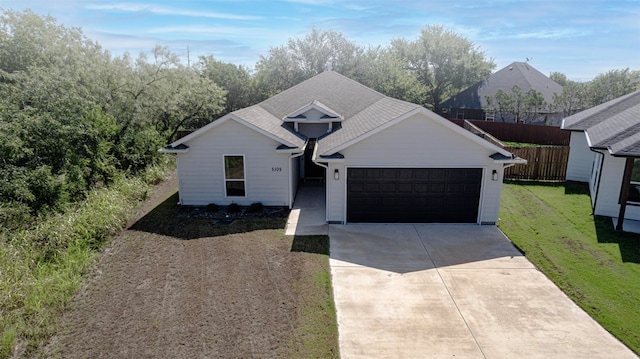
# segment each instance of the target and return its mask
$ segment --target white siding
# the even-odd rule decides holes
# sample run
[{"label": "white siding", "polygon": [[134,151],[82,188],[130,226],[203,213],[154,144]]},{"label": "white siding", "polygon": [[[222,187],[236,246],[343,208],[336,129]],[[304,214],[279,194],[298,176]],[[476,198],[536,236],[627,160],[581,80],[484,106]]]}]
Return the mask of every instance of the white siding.
[{"label": "white siding", "polygon": [[[593,214],[611,217],[618,217],[620,208],[619,201],[619,197],[621,189],[626,159],[612,156],[604,154],[602,173],[596,201],[596,205]],[[640,220],[640,207],[633,205],[627,205],[625,213],[625,219]]]},{"label": "white siding", "polygon": [[[493,152],[449,129],[418,114],[386,129],[341,151],[345,158],[345,162],[330,165],[327,183],[327,221],[344,222],[346,217],[346,167],[419,167],[480,168],[484,169],[478,223],[493,223],[497,222],[502,181],[502,166],[494,164],[490,156]],[[499,181],[491,181],[492,169],[498,170]],[[332,176],[336,167],[339,171],[340,179],[336,181]]]},{"label": "white siding", "polygon": [[584,132],[571,132],[570,143],[570,150],[567,168],[566,180],[570,181],[589,182],[594,158],[595,154],[589,148]]},{"label": "white siding", "polygon": [[310,138],[317,138],[327,133],[329,128],[329,123],[298,123],[298,132]]},{"label": "white siding", "polygon": [[[206,205],[210,203],[225,205],[232,203],[237,203],[241,205],[248,205],[255,202],[261,202],[267,206],[289,206],[290,155],[286,153],[277,153],[276,149],[279,143],[233,120],[229,120],[185,144],[191,148],[188,153],[178,155],[179,187],[180,200],[183,205]],[[224,170],[223,157],[225,155],[244,155],[245,163],[245,183],[246,197],[226,197],[224,181]]]}]

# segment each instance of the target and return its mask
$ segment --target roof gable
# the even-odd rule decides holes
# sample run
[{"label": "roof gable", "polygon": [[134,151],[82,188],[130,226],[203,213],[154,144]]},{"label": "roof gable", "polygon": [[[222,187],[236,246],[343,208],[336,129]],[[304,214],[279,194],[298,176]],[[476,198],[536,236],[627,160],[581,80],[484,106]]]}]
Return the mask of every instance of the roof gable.
[{"label": "roof gable", "polygon": [[258,105],[279,119],[284,118],[290,114],[314,102],[318,103],[336,113],[348,119],[385,96],[365,86],[334,71],[325,71],[262,102]]},{"label": "roof gable", "polygon": [[636,92],[628,94],[588,109],[567,117],[563,120],[561,128],[566,130],[577,131],[583,131],[593,126],[605,121],[614,116],[640,104],[640,91],[636,91]]},{"label": "roof gable", "polygon": [[307,139],[304,135],[297,133],[287,121],[292,116],[292,121],[302,123],[304,119],[296,117],[312,112],[321,113],[330,117],[325,121],[342,119],[341,125],[332,131],[319,137],[316,149],[318,156],[332,156],[341,149],[345,148],[417,113],[423,113],[429,121],[435,121],[450,127],[459,134],[505,155],[511,154],[495,146],[419,105],[388,97],[333,71],[328,71],[315,76],[256,105],[235,111],[172,143],[169,147],[174,148],[217,127],[220,123],[231,120],[236,121],[283,144],[287,149],[304,147]]},{"label": "roof gable", "polygon": [[344,118],[342,116],[327,106],[316,100],[313,100],[311,103],[301,108],[296,110],[288,115],[282,120],[287,121],[298,121],[302,119],[307,119],[306,114],[315,110],[323,115],[318,117],[321,119],[326,119],[336,121],[340,121]]},{"label": "roof gable", "polygon": [[563,90],[562,86],[555,82],[527,63],[518,62],[514,62],[483,80],[445,101],[441,104],[441,108],[452,108],[481,109],[486,107],[486,96],[494,96],[499,89],[509,93],[514,86],[518,86],[524,94],[531,89],[541,92],[546,102],[551,103],[553,100],[553,94],[556,93],[560,94]]},{"label": "roof gable", "polygon": [[[342,138],[338,141],[328,141],[333,134],[326,137],[318,141],[317,154],[320,157],[325,157],[334,154],[386,129],[418,114],[423,116],[425,125],[440,125],[450,130],[466,139],[512,160],[515,158],[511,153],[499,147],[444,118],[421,106],[419,106],[377,126],[374,126],[368,131],[359,136],[348,139]],[[374,113],[379,108],[386,108],[385,104],[381,100],[380,106],[373,106],[371,112]],[[339,143],[339,145],[332,147],[328,145]],[[370,114],[363,114],[364,117]]]},{"label": "roof gable", "polygon": [[242,124],[274,140],[279,142],[288,147],[302,148],[307,139],[300,135],[290,131],[283,126],[280,120],[275,121],[272,119],[264,121],[271,115],[259,108],[252,106],[247,108],[236,111],[226,115],[219,119],[214,121],[192,133],[168,145],[169,148],[175,148],[217,127],[227,121],[232,120]]}]

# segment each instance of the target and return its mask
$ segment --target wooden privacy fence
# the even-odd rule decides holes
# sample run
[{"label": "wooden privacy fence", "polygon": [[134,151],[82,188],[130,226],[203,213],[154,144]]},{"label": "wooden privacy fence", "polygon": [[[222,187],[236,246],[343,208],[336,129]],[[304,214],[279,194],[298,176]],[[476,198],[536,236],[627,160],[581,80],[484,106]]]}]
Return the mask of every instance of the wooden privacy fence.
[{"label": "wooden privacy fence", "polygon": [[569,153],[569,146],[542,146],[520,147],[504,146],[506,150],[528,161],[527,165],[516,165],[505,169],[504,179],[510,179],[545,181],[565,181],[567,165]]},{"label": "wooden privacy fence", "polygon": [[[466,120],[482,130],[490,134],[501,141],[539,144],[542,145],[569,145],[570,136],[570,132],[562,130],[558,127],[527,124],[521,124],[498,122],[475,120],[470,121]],[[463,128],[465,120],[450,120]]]}]

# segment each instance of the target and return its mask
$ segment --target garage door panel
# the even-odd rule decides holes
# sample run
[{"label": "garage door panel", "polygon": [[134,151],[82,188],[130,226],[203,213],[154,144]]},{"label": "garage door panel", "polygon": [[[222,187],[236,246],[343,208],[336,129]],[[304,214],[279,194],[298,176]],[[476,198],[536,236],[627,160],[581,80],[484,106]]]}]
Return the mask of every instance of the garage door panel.
[{"label": "garage door panel", "polygon": [[397,190],[397,184],[395,183],[390,183],[386,182],[388,183],[382,183],[382,192],[390,192],[395,193]]},{"label": "garage door panel", "polygon": [[400,179],[412,179],[413,177],[413,170],[411,169],[397,169],[397,178]]},{"label": "garage door panel", "polygon": [[402,168],[349,168],[347,172],[347,222],[401,222],[416,223],[431,222],[454,223],[473,223],[477,222],[481,185],[482,169]]}]

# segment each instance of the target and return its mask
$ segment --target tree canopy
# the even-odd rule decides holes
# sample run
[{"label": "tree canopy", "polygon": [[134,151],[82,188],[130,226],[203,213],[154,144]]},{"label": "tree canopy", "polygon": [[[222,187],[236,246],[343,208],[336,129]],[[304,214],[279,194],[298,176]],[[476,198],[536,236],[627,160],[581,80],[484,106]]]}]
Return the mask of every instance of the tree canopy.
[{"label": "tree canopy", "polygon": [[1,10],[0,15],[0,179],[0,222],[10,223],[12,213],[27,212],[33,216],[47,209],[60,210],[68,203],[81,199],[89,188],[108,185],[118,173],[139,171],[158,161],[157,149],[173,139],[178,128],[212,121],[223,109],[225,92],[212,81],[180,63],[176,55],[161,46],[152,50],[153,59],[142,54],[134,61],[128,54],[114,58],[97,44],[85,37],[79,29],[62,27],[52,17],[41,17],[30,11],[20,12]]},{"label": "tree canopy", "polygon": [[420,37],[412,42],[404,39],[394,39],[391,44],[391,51],[401,59],[406,69],[411,72],[418,82],[424,89],[426,96],[422,104],[430,108],[438,108],[441,102],[489,76],[495,67],[493,60],[487,60],[484,53],[470,41],[462,36],[440,25],[431,25],[422,29]]},{"label": "tree canopy", "polygon": [[[495,66],[482,50],[466,38],[443,26],[431,25],[423,28],[415,40],[395,39],[386,46],[365,48],[336,31],[314,29],[307,35],[270,48],[257,62],[254,69],[220,61],[211,56],[202,56],[194,67],[183,65],[176,54],[161,45],[135,56],[126,53],[115,57],[84,35],[81,29],[65,27],[49,16],[40,16],[31,11],[0,10],[0,222],[6,224],[16,217],[35,215],[51,210],[64,210],[66,205],[80,199],[92,188],[108,185],[118,174],[138,172],[160,160],[156,149],[176,139],[178,130],[198,128],[225,114],[254,104],[326,70],[336,71],[386,95],[434,108],[442,101],[488,76]],[[565,91],[554,98],[553,106],[567,115],[638,89],[640,72],[624,69],[601,74],[589,83],[572,82],[558,72],[550,76],[565,87]],[[523,93],[516,88],[495,95],[491,100],[497,111],[511,111],[520,118],[547,106],[538,92]]]}]

